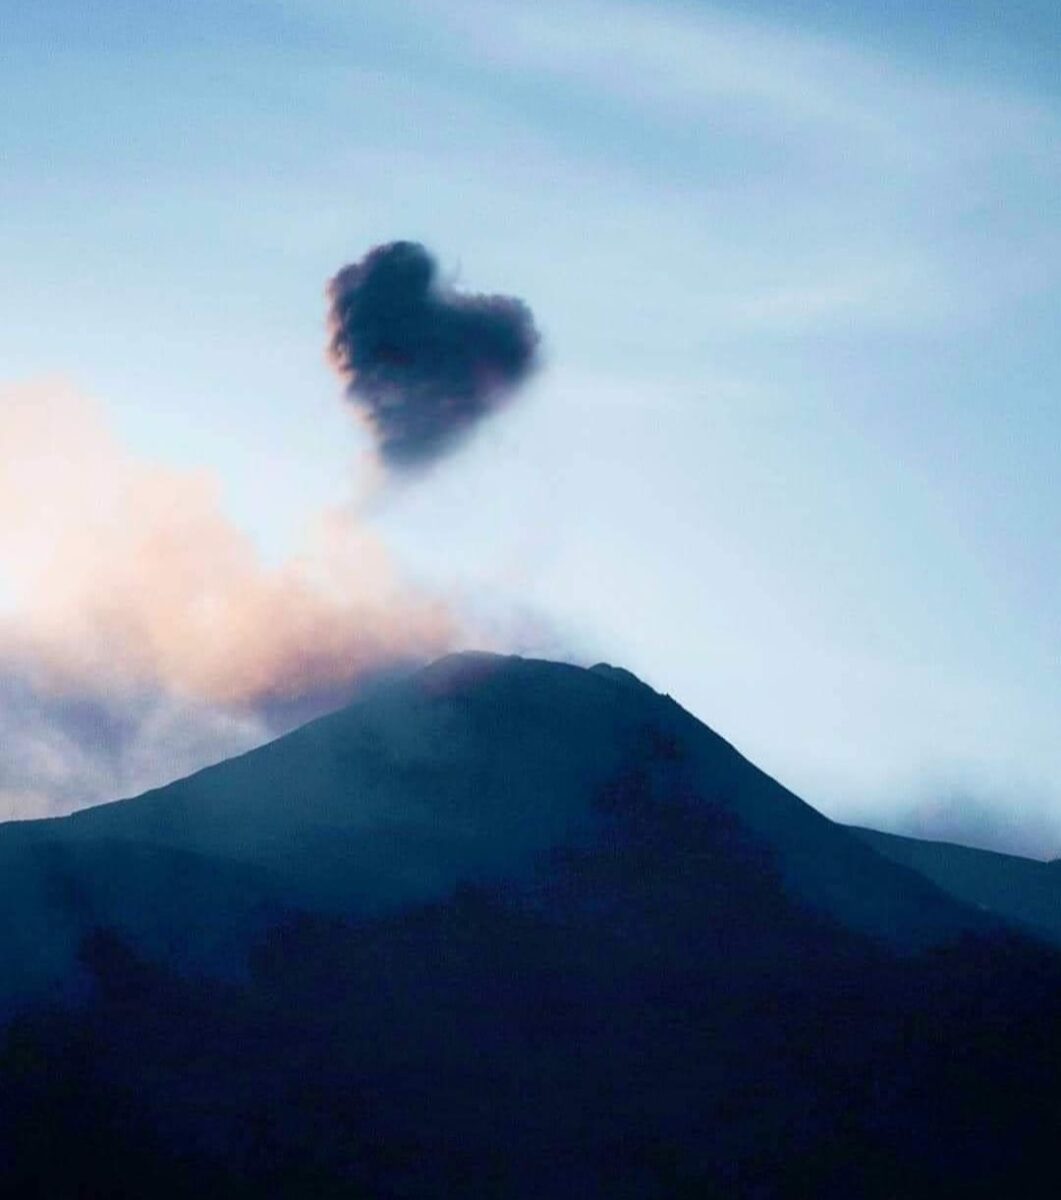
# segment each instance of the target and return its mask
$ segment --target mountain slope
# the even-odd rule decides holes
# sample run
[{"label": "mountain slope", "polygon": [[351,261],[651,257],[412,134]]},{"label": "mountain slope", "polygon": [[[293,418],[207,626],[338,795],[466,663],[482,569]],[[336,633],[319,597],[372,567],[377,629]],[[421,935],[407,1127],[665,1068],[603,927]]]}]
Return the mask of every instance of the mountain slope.
[{"label": "mountain slope", "polygon": [[901,836],[853,826],[853,831],[882,856],[915,870],[960,901],[1019,925],[1061,947],[1061,863],[1040,861],[948,843]]}]

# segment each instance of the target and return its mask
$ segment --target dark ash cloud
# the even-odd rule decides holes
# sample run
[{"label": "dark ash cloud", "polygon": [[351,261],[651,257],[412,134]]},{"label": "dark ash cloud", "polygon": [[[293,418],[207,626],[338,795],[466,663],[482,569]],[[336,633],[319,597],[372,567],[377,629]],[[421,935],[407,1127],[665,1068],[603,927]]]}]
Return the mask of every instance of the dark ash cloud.
[{"label": "dark ash cloud", "polygon": [[534,367],[539,339],[530,310],[522,301],[508,296],[464,294],[437,282],[437,263],[422,244],[400,241],[374,247],[361,261],[342,268],[329,284],[331,357],[346,381],[350,399],[359,407],[376,437],[381,458],[391,467],[409,468],[427,464],[441,456],[498,406]]}]

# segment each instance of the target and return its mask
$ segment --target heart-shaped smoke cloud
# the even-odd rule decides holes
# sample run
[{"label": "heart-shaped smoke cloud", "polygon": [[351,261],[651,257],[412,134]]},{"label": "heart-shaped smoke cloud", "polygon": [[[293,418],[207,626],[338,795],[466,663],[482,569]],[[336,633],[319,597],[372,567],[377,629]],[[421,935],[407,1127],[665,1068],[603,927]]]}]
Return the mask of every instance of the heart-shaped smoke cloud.
[{"label": "heart-shaped smoke cloud", "polygon": [[377,441],[380,457],[389,467],[406,468],[422,466],[440,457],[500,404],[534,367],[539,341],[532,314],[524,302],[507,296],[464,294],[438,283],[436,261],[419,243],[400,241],[374,247],[361,261],[342,268],[329,284],[331,357],[347,383],[349,397],[362,412]]}]

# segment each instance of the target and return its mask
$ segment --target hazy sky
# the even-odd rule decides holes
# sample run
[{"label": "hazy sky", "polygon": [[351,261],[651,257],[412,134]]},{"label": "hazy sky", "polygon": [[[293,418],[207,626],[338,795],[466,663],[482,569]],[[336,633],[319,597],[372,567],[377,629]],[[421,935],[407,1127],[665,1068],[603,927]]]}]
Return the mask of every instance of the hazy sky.
[{"label": "hazy sky", "polygon": [[[0,29],[0,262],[0,385],[64,395],[53,414],[63,475],[80,454],[61,414],[98,404],[100,478],[159,472],[210,480],[228,539],[246,535],[272,565],[287,561],[323,508],[358,502],[358,544],[371,540],[373,588],[429,649],[438,626],[420,594],[443,597],[515,648],[623,663],[684,704],[830,816],[1052,855],[1061,853],[1061,373],[1057,333],[1061,307],[1061,7],[1043,3],[628,2],[624,0],[416,0],[5,1]],[[325,284],[341,265],[396,237],[425,242],[459,286],[523,297],[541,327],[545,365],[525,394],[464,449],[414,481],[382,488],[324,354]],[[0,677],[0,733],[10,765],[0,772],[0,817],[71,806],[97,747],[122,744],[124,715],[101,735],[13,665]],[[123,764],[97,773],[84,801],[174,772],[262,734],[255,712],[216,710],[205,736],[183,700]],[[20,563],[59,545],[0,512],[0,607],[21,620]],[[63,736],[47,732],[55,702],[65,711]],[[228,705],[209,662],[210,703]],[[346,609],[315,607],[331,631]],[[257,609],[275,626],[273,591]]]}]

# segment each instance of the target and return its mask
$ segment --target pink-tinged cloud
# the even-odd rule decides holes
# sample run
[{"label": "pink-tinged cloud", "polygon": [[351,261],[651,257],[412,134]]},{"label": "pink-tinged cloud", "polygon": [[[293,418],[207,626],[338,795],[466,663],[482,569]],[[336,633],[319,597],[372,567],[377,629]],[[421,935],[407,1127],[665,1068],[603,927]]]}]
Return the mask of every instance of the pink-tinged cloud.
[{"label": "pink-tinged cloud", "polygon": [[185,472],[138,460],[117,442],[96,405],[62,384],[39,384],[0,391],[0,648],[32,662],[34,677],[59,691],[83,685],[130,695],[147,687],[216,705],[255,709],[335,692],[392,661],[425,658],[452,648],[458,624],[446,605],[407,584],[383,543],[355,519],[340,511],[322,513],[300,552],[275,569],[264,565],[251,539],[222,512],[218,481],[206,472]]}]

